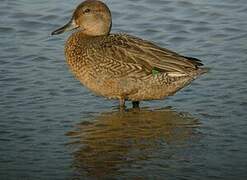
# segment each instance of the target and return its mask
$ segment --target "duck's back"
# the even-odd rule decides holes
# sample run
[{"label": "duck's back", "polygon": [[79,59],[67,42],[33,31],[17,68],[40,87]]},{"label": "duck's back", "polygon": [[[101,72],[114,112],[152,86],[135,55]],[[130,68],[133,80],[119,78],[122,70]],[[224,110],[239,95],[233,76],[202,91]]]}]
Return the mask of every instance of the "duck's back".
[{"label": "duck's back", "polygon": [[205,71],[199,67],[202,65],[199,60],[192,58],[188,58],[158,46],[152,43],[132,36],[120,34],[113,34],[105,36],[86,36],[79,32],[75,32],[67,41],[65,49],[66,57],[68,63],[72,71],[75,75],[83,84],[96,93],[111,98],[122,98],[132,100],[160,99],[174,93],[186,85],[199,75]]}]

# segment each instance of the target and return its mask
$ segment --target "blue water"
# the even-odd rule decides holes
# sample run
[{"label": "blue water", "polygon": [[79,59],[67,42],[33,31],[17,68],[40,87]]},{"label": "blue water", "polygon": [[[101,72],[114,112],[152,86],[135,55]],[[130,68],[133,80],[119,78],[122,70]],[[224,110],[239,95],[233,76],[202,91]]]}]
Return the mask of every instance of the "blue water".
[{"label": "blue water", "polygon": [[67,1],[63,0],[43,1],[20,0],[16,1],[2,0],[0,4],[0,137],[0,179],[161,179],[246,179],[247,155],[247,53],[247,3],[243,0],[214,1],[210,0],[160,0],[150,1],[146,0],[106,1],[112,11],[113,19],[112,32],[125,32],[151,41],[182,54],[199,58],[210,70],[209,74],[204,75],[174,96],[162,101],[151,101],[142,103],[140,112],[130,109],[126,112],[118,112],[117,106],[118,102],[95,96],[78,82],[69,71],[64,58],[63,47],[65,41],[69,34],[51,37],[50,33],[68,21],[75,6],[82,1],[76,0]]}]

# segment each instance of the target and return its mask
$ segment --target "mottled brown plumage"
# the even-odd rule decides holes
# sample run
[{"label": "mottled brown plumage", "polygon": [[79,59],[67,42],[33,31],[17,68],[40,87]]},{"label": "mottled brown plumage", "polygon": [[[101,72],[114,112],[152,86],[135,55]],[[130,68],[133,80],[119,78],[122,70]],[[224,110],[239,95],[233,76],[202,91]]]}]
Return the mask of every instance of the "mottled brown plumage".
[{"label": "mottled brown plumage", "polygon": [[52,33],[57,34],[73,29],[79,29],[72,34],[66,42],[65,51],[66,58],[70,68],[74,74],[81,82],[85,86],[97,94],[108,98],[119,99],[122,107],[124,104],[125,100],[131,100],[136,107],[139,101],[144,100],[162,99],[173,94],[188,84],[202,73],[207,71],[200,67],[202,64],[199,59],[182,56],[165,48],[162,48],[152,43],[130,35],[122,34],[109,34],[111,25],[111,15],[107,6],[100,1],[94,0],[87,0],[80,4],[76,9],[71,20],[68,24]]}]

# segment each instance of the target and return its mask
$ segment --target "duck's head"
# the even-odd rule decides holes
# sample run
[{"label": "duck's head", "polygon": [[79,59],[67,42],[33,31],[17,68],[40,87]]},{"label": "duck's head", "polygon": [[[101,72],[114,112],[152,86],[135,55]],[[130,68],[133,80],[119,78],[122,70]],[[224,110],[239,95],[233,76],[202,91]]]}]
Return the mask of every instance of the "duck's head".
[{"label": "duck's head", "polygon": [[109,34],[111,27],[111,14],[109,8],[102,2],[98,0],[87,0],[78,5],[75,10],[71,19],[67,24],[60,28],[52,32],[52,35],[56,35],[68,31],[75,29],[77,29],[83,33],[83,34],[91,36],[96,36],[105,35]]}]

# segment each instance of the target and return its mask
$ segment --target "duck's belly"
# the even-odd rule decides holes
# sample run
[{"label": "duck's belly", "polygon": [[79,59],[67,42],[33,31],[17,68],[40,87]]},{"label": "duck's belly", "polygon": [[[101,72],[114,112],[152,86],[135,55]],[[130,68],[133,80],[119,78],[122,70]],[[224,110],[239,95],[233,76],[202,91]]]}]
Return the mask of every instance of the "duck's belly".
[{"label": "duck's belly", "polygon": [[110,76],[106,74],[101,74],[94,71],[87,70],[81,71],[77,71],[72,69],[72,71],[78,80],[85,86],[96,94],[102,96],[112,99],[123,99],[135,101],[147,100],[162,99],[177,92],[177,91],[191,82],[191,78],[187,78],[173,81],[168,79],[163,75],[154,76],[152,75],[143,79],[140,79],[132,77],[127,77],[129,76],[119,78]]},{"label": "duck's belly", "polygon": [[76,77],[83,85],[96,94],[102,96],[112,99],[128,98],[127,97],[128,95],[137,93],[138,89],[136,85],[136,80],[132,78],[124,77],[126,78],[115,78],[110,76],[106,74],[101,74],[94,71],[87,70],[81,71],[76,71],[72,69],[73,73]]}]

